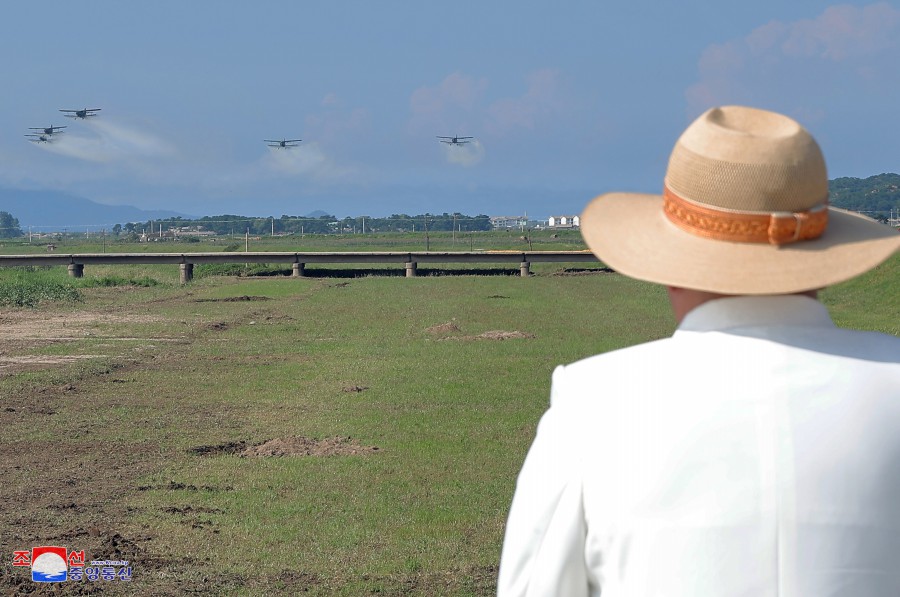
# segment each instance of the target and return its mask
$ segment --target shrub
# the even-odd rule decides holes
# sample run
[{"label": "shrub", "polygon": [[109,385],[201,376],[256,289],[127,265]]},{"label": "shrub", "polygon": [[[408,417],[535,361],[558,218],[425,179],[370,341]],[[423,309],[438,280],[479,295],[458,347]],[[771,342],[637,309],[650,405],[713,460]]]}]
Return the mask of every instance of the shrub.
[{"label": "shrub", "polygon": [[0,281],[0,305],[20,307],[35,307],[42,302],[51,301],[63,301],[76,302],[82,300],[81,293],[72,285],[39,278],[35,279],[22,276],[9,280]]}]

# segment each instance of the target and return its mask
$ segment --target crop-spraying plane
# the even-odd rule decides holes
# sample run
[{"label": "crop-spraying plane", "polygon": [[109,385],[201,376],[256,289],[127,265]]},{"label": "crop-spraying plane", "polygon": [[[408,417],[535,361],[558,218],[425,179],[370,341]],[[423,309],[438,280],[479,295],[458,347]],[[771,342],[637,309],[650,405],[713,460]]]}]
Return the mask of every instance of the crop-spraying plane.
[{"label": "crop-spraying plane", "polygon": [[467,136],[455,136],[451,137],[447,136],[437,136],[441,143],[445,143],[451,145],[460,145],[465,144],[471,142],[469,141],[475,137]]},{"label": "crop-spraying plane", "polygon": [[33,134],[25,134],[29,141],[37,143],[44,143],[51,142],[51,136],[43,134],[31,133]]},{"label": "crop-spraying plane", "polygon": [[302,141],[301,139],[293,139],[291,140],[283,139],[281,140],[263,140],[270,145],[268,147],[285,148],[296,147],[298,143]]},{"label": "crop-spraying plane", "polygon": [[58,111],[63,112],[66,117],[80,119],[87,119],[85,118],[96,116],[96,112],[98,112],[102,109],[98,108],[94,109],[85,108],[80,110],[62,109]]},{"label": "crop-spraying plane", "polygon": [[62,129],[68,128],[65,126],[51,126],[49,127],[29,127],[29,130],[41,131],[41,134],[49,136],[59,132],[63,132]]}]

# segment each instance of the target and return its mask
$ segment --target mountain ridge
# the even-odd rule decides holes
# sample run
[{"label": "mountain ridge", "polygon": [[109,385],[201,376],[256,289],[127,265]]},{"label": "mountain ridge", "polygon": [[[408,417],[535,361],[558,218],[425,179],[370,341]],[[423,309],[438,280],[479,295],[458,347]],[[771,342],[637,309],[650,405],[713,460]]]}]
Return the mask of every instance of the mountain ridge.
[{"label": "mountain ridge", "polygon": [[146,210],[127,205],[105,205],[80,196],[53,190],[26,190],[7,188],[0,188],[0,211],[6,211],[18,220],[21,229],[26,232],[29,228],[43,232],[66,230],[73,231],[97,230],[119,224],[177,217],[196,217],[168,210]]}]

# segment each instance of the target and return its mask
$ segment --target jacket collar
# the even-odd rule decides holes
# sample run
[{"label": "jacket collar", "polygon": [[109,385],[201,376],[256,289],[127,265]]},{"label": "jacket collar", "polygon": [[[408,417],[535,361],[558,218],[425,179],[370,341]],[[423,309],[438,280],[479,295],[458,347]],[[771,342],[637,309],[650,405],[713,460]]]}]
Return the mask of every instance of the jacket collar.
[{"label": "jacket collar", "polygon": [[737,328],[781,326],[835,327],[825,307],[818,301],[809,297],[800,295],[766,295],[729,297],[709,301],[695,308],[684,317],[676,333],[684,331],[700,332],[721,331]]}]

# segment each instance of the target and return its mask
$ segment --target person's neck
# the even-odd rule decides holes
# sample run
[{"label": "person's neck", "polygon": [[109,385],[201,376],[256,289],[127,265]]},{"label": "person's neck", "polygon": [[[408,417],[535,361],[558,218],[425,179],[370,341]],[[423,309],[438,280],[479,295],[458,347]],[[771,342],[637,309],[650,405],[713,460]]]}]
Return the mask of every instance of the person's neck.
[{"label": "person's neck", "polygon": [[[704,291],[669,286],[667,288],[670,302],[677,323],[680,324],[685,316],[691,311],[704,303],[714,300],[735,296]],[[817,298],[817,290],[804,291],[806,292],[792,293],[801,296],[807,296],[811,298]]]}]

